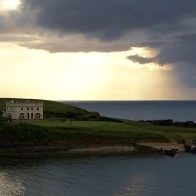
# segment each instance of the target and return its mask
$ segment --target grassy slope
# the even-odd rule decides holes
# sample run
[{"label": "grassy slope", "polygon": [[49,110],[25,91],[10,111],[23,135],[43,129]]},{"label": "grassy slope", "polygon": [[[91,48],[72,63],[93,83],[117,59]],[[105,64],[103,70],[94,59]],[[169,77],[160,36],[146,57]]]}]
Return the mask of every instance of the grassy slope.
[{"label": "grassy slope", "polygon": [[[62,142],[66,145],[67,141],[70,141],[71,144],[78,145],[83,145],[89,143],[93,143],[98,137],[100,142],[104,143],[116,141],[123,145],[124,140],[132,142],[183,142],[184,139],[196,139],[196,128],[167,127],[154,126],[148,123],[143,123],[134,121],[130,121],[129,123],[102,122],[96,121],[74,121],[72,127],[70,121],[60,122],[62,121],[44,121],[26,121],[22,124],[16,123],[10,123],[0,124],[0,145],[15,145],[13,144],[19,145],[23,144],[28,145],[49,145],[57,143]],[[87,136],[88,140],[84,140]]]},{"label": "grassy slope", "polygon": [[[63,133],[63,128],[67,129],[65,132],[70,129],[72,133],[76,134],[80,134],[82,133],[87,135],[100,136],[128,137],[138,142],[143,141],[147,141],[152,142],[150,141],[163,142],[167,141],[170,142],[183,142],[184,139],[196,139],[196,128],[169,127],[157,126],[153,125],[149,123],[133,121],[129,121],[129,123],[120,123],[108,122],[86,121],[74,121],[72,127],[69,121],[64,122],[50,121],[31,121],[30,124],[46,127],[62,128],[61,130]],[[80,132],[77,128],[81,128]],[[75,132],[74,129],[78,131]]]},{"label": "grassy slope", "polygon": [[[44,100],[28,99],[15,99],[13,100],[20,101],[30,100],[37,101],[43,101],[44,105],[44,112],[62,113],[73,112],[77,113],[81,115],[85,114],[89,114],[87,113],[89,112],[83,109],[79,108],[69,105],[65,105],[65,104],[53,101]],[[5,110],[6,101],[10,101],[12,99],[8,98],[0,98],[0,110]]]},{"label": "grassy slope", "polygon": [[[146,141],[153,142],[161,142],[170,141],[181,142],[185,139],[196,139],[196,128],[168,127],[160,126],[156,126],[145,122],[129,121],[122,123],[107,122],[91,121],[74,121],[72,127],[70,121],[63,122],[57,121],[51,121],[25,121],[26,125],[14,124],[9,124],[5,126],[0,126],[0,141],[8,143],[20,143],[26,142],[27,144],[32,143],[41,142],[49,142],[62,141],[68,136],[74,137],[87,136],[106,136],[119,138],[122,137],[130,138],[132,141],[137,142]],[[60,113],[75,112],[81,114],[88,114],[88,111],[68,105],[63,104],[58,102],[43,100],[44,104],[44,111],[47,112]],[[5,110],[5,102],[11,99],[0,98],[0,110]],[[25,99],[15,99],[19,101]]]},{"label": "grassy slope", "polygon": [[31,121],[33,122],[26,121],[26,123],[22,124],[11,123],[0,126],[0,145],[4,144],[11,145],[16,144],[39,145],[56,143],[64,141],[68,138],[77,139],[77,144],[82,145],[86,143],[81,140],[85,137],[91,138],[90,141],[88,139],[88,143],[93,141],[93,138],[101,138],[101,142],[108,141],[119,141],[123,138],[132,142],[143,142],[141,141],[148,142],[167,142],[168,140],[158,132],[152,131],[141,130],[137,128],[132,129],[129,125],[125,125],[122,123],[89,121],[85,122],[83,121],[77,122],[73,122],[73,127],[69,121],[65,122],[43,121]]}]

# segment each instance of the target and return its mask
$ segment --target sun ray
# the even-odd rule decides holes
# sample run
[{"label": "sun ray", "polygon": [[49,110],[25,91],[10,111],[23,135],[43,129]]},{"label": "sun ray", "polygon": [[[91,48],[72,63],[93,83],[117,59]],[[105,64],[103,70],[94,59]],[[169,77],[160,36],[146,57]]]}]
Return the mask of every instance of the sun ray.
[{"label": "sun ray", "polygon": [[13,10],[17,9],[17,8],[20,4],[21,3],[20,0],[0,0],[0,9],[3,10]]}]

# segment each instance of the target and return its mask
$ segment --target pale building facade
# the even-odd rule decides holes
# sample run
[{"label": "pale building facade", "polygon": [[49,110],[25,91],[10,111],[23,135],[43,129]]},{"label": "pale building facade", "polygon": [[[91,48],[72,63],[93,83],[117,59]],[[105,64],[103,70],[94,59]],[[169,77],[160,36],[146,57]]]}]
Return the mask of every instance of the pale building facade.
[{"label": "pale building facade", "polygon": [[22,120],[22,119],[26,120],[43,119],[43,102],[30,101],[18,102],[11,100],[13,101],[6,102],[6,116],[14,120]]}]

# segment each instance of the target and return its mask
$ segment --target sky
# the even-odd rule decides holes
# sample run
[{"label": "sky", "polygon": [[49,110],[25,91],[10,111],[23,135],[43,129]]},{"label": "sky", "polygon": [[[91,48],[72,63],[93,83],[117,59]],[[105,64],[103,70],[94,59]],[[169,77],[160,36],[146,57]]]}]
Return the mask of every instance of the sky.
[{"label": "sky", "polygon": [[97,0],[0,0],[0,97],[21,98],[31,98],[57,100],[196,100],[196,94],[196,0],[190,0]]}]

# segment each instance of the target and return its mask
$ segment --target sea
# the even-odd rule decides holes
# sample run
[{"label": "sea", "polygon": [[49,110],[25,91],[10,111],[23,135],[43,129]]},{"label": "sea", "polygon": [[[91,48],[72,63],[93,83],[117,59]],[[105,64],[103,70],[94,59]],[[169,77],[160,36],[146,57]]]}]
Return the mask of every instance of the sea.
[{"label": "sea", "polygon": [[9,159],[0,159],[0,195],[3,196],[195,196],[196,186],[196,172],[195,168],[196,162],[196,155],[187,153],[180,153],[173,157],[144,157],[146,156],[138,157],[125,156],[119,157],[88,157],[84,158],[34,159],[19,159],[15,158]]},{"label": "sea", "polygon": [[[141,156],[137,155],[133,156],[84,157],[34,158],[0,158],[0,196],[186,196],[194,196],[196,191],[196,172],[195,168],[196,162],[196,155],[185,152],[179,152],[175,157],[161,156]],[[191,120],[196,122],[196,101],[76,101],[65,102],[91,111],[99,112],[103,116],[135,120],[170,119],[177,121],[187,121]]]},{"label": "sea", "polygon": [[69,104],[70,104],[74,106],[83,108],[89,111],[92,111],[97,112],[102,116],[125,119],[130,120],[160,120],[171,119],[175,121],[192,121],[196,122],[196,102],[195,100],[193,101],[65,101],[62,103]]}]

